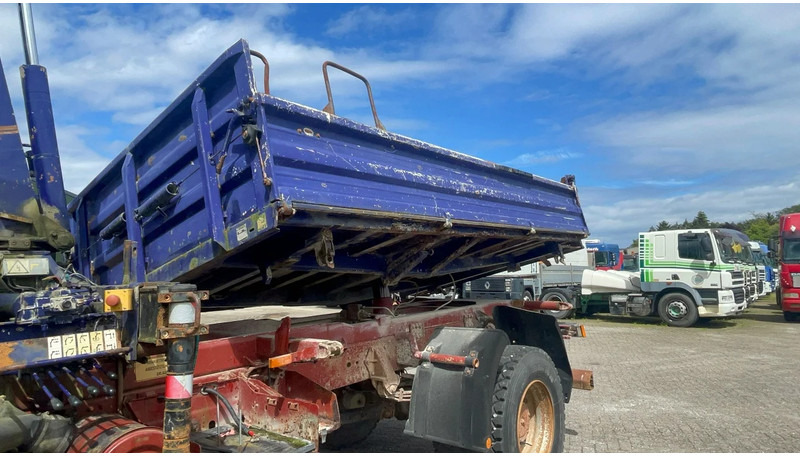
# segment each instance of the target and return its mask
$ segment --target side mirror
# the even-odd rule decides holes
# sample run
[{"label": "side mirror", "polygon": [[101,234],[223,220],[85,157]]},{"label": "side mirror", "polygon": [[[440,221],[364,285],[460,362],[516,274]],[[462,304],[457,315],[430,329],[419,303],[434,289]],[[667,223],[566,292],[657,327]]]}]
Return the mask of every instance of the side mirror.
[{"label": "side mirror", "polygon": [[768,240],[768,247],[770,251],[770,253],[777,251],[778,247],[778,244],[777,239],[773,238],[772,238]]},{"label": "side mirror", "polygon": [[716,266],[717,265],[716,261],[712,260],[710,264],[710,265],[712,268]]}]

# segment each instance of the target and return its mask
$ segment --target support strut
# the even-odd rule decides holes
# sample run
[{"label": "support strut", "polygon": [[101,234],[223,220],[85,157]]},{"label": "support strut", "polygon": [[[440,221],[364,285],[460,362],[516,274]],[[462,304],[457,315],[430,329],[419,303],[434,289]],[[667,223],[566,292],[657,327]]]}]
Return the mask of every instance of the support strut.
[{"label": "support strut", "polygon": [[167,375],[165,389],[165,406],[163,428],[164,436],[163,453],[188,453],[190,449],[191,415],[191,400],[193,389],[193,373],[196,363],[199,340],[195,327],[200,308],[200,299],[194,292],[194,286],[189,292],[187,287],[187,291],[179,290],[173,287],[168,308],[168,327],[185,330],[178,331],[182,336],[166,340]]}]

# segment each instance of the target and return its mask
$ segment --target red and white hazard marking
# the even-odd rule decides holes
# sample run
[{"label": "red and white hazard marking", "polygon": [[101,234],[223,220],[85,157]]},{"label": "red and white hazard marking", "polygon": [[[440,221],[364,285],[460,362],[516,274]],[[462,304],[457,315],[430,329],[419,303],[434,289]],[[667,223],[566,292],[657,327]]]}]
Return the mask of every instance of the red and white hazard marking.
[{"label": "red and white hazard marking", "polygon": [[165,399],[184,399],[191,398],[192,394],[193,376],[192,374],[187,374],[183,375],[169,375],[166,378],[165,393]]}]

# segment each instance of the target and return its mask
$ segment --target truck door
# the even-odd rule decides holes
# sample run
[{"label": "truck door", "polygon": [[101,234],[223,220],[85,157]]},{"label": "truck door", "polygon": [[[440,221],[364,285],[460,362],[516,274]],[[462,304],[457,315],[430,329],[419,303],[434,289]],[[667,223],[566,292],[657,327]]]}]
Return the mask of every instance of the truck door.
[{"label": "truck door", "polygon": [[[678,237],[678,254],[679,262],[688,266],[686,270],[678,273],[680,280],[699,290],[702,297],[716,298],[716,290],[721,288],[722,282],[721,272],[716,263],[712,240],[708,233],[680,233]],[[710,296],[705,296],[701,290],[707,290]]]}]

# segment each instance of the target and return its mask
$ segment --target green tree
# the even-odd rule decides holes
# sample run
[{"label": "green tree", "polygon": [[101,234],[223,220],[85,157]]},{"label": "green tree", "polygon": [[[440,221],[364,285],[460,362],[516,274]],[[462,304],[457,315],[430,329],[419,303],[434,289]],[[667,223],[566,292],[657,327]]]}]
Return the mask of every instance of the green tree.
[{"label": "green tree", "polygon": [[696,216],[690,224],[690,228],[710,228],[710,222],[705,212],[699,210]]},{"label": "green tree", "polygon": [[773,237],[777,237],[779,228],[778,223],[770,224],[765,218],[760,218],[752,221],[744,231],[744,232],[752,241],[760,241],[766,243]]},{"label": "green tree", "polygon": [[662,231],[672,229],[672,225],[668,222],[664,220],[660,221],[658,225],[650,227],[649,231]]}]

